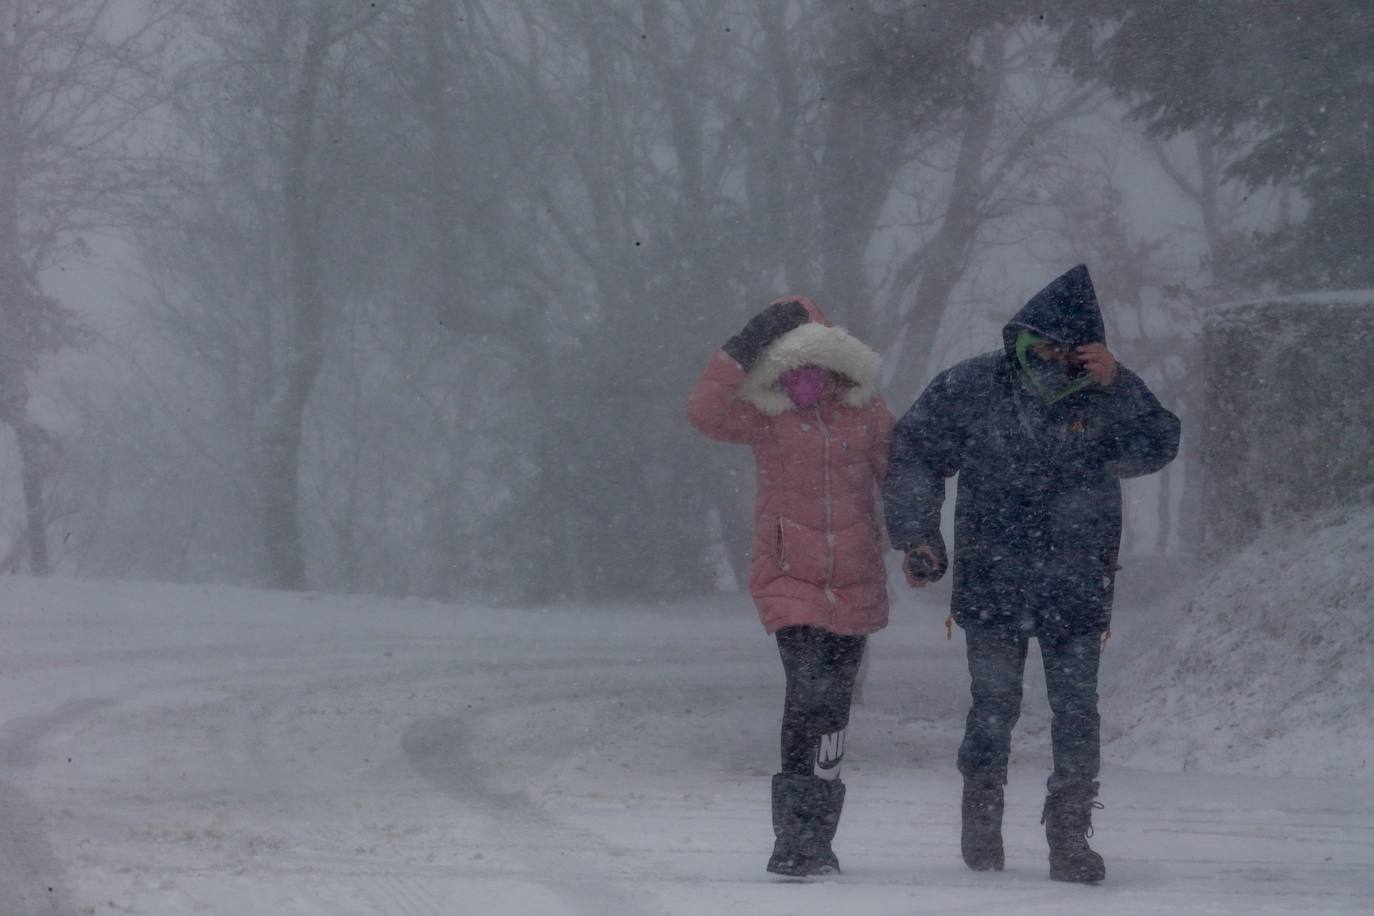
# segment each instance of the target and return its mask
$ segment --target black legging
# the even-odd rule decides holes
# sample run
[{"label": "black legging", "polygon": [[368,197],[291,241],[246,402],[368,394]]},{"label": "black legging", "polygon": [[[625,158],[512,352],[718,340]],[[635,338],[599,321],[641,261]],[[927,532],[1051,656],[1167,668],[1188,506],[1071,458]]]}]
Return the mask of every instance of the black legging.
[{"label": "black legging", "polygon": [[786,690],[781,732],[782,773],[814,775],[827,779],[836,779],[843,754],[845,730],[848,722],[853,691],[866,640],[863,636],[838,635],[817,627],[791,626],[780,629],[775,633],[786,676]]}]

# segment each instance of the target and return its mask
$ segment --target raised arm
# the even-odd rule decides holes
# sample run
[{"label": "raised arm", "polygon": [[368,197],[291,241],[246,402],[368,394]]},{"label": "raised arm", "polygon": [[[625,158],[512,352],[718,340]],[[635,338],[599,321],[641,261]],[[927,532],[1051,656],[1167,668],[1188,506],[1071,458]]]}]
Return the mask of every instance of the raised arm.
[{"label": "raised arm", "polygon": [[737,397],[739,386],[770,343],[811,319],[801,301],[781,301],[771,305],[753,317],[740,332],[730,338],[709,362],[688,402],[688,416],[693,425],[707,437],[720,441],[746,444],[764,417],[756,408]]},{"label": "raised arm", "polygon": [[1141,378],[1122,367],[1110,390],[1105,429],[1101,441],[1102,455],[1106,469],[1115,476],[1123,478],[1146,475],[1160,470],[1177,456],[1181,426],[1178,417],[1163,407]]},{"label": "raised arm", "polygon": [[737,396],[738,389],[746,374],[742,367],[722,350],[718,350],[710,360],[688,400],[688,417],[693,426],[709,438],[722,442],[747,443],[751,441],[755,430],[764,418],[761,412]]}]

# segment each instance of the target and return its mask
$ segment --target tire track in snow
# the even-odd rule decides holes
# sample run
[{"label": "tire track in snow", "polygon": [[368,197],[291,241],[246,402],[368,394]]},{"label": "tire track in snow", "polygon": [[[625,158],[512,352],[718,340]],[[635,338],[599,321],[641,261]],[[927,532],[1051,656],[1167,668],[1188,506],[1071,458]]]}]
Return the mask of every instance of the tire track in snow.
[{"label": "tire track in snow", "polygon": [[[76,911],[68,890],[65,870],[54,854],[43,827],[48,815],[8,780],[0,780],[0,911],[9,916],[67,916]],[[32,769],[42,764],[35,747],[45,736],[70,720],[81,718],[108,704],[103,700],[69,702],[49,714],[11,720],[0,727],[0,766],[9,769]]]},{"label": "tire track in snow", "polygon": [[[632,886],[636,873],[619,876],[607,872],[606,862],[624,858],[630,851],[591,832],[566,823],[522,791],[496,787],[491,778],[493,764],[472,742],[478,716],[459,713],[413,722],[405,731],[401,745],[409,762],[432,784],[470,805],[488,821],[499,844],[529,866],[525,879],[553,890],[574,912],[597,916],[613,913],[653,914],[665,912],[655,898]],[[500,713],[539,708],[567,697],[556,688],[543,695],[522,694],[502,704]],[[563,749],[543,743],[539,751],[560,753]]]},{"label": "tire track in snow", "polygon": [[[509,739],[515,745],[504,749],[508,758],[566,765],[581,757],[590,735],[601,744],[617,740],[647,717],[662,716],[678,702],[673,697],[682,686],[656,681],[656,690],[645,692],[643,672],[647,666],[660,674],[675,670],[685,673],[689,684],[700,682],[701,660],[684,660],[674,647],[667,647],[650,659],[644,653],[588,661],[585,657],[550,659],[520,668],[518,677],[473,682],[486,695],[495,687],[505,690],[498,705],[472,710],[455,697],[452,713],[414,721],[406,730],[401,743],[409,762],[432,784],[471,805],[490,821],[502,848],[513,851],[530,866],[529,880],[556,890],[576,912],[601,916],[608,913],[648,914],[665,912],[657,897],[637,887],[645,882],[662,887],[664,876],[679,870],[648,850],[622,846],[591,830],[575,826],[540,803],[534,794],[541,786],[514,781],[480,738],[495,729],[489,716],[532,716],[537,726],[553,724],[553,731],[521,732]],[[748,660],[738,672],[712,680],[716,692],[731,695],[758,688],[756,667]],[[570,703],[591,717],[582,723],[557,709]],[[750,683],[746,689],[734,682],[741,672]],[[511,675],[515,670],[503,665],[500,675]]]},{"label": "tire track in snow", "polygon": [[[537,710],[567,698],[567,685],[584,677],[589,666],[601,674],[645,665],[643,652],[631,662],[623,656],[538,659],[461,660],[422,653],[408,661],[383,660],[381,655],[297,655],[294,669],[262,661],[292,659],[281,653],[237,653],[232,667],[188,676],[158,670],[157,661],[177,667],[200,652],[138,653],[152,670],[110,700],[71,705],[40,727],[27,727],[22,740],[10,744],[12,760],[22,751],[31,762],[34,743],[61,723],[88,716],[94,708],[114,705],[123,710],[119,731],[131,734],[142,728],[177,734],[194,722],[210,736],[215,758],[233,755],[263,778],[264,785],[291,785],[293,763],[281,755],[298,752],[309,737],[313,710],[326,697],[328,705],[355,709],[361,698],[404,715],[403,691],[424,692],[430,709],[459,706],[461,696],[500,696],[482,707],[495,715]],[[440,897],[436,888],[472,881],[540,887],[573,912],[654,914],[662,908],[630,883],[640,878],[640,870],[615,869],[629,851],[559,820],[528,795],[495,787],[488,762],[466,742],[474,721],[466,715],[413,722],[398,738],[401,752],[429,783],[480,815],[491,828],[473,837],[475,850],[487,856],[453,867],[414,868],[400,861],[384,870],[326,849],[290,848],[278,864],[305,874],[327,871],[344,876],[381,912],[423,916],[452,912],[453,900]],[[625,689],[582,690],[578,700],[588,701],[601,729],[622,712],[613,701],[625,695]],[[564,748],[538,737],[526,751],[535,759],[556,758]],[[698,664],[665,657],[646,663],[694,671]],[[211,872],[230,866],[220,848]],[[106,654],[89,660],[94,667],[117,660]],[[197,868],[176,872],[192,878]],[[28,864],[14,873],[34,872]],[[72,911],[61,905],[51,913]],[[164,877],[176,871],[162,866]],[[22,846],[35,848],[29,837]]]},{"label": "tire track in snow", "polygon": [[394,874],[380,874],[372,876],[356,876],[366,879],[363,893],[376,908],[378,913],[387,913],[396,916],[447,916],[451,911],[451,903],[440,900],[429,888],[432,882]]}]

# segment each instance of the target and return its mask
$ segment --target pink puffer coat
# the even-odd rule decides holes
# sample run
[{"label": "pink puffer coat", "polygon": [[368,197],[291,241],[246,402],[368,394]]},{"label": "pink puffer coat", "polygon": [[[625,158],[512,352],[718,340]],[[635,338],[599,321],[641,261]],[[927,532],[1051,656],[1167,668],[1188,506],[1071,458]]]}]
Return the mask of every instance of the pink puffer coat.
[{"label": "pink puffer coat", "polygon": [[[830,326],[813,302],[802,300],[812,320],[773,341],[748,373],[723,350],[715,353],[691,396],[687,412],[695,428],[714,440],[752,445],[757,467],[757,493],[749,586],[767,633],[789,625],[810,625],[847,635],[866,635],[885,627],[888,617],[883,537],[878,512],[878,492],[886,471],[893,416],[875,392],[881,363],[878,354],[844,331]],[[822,365],[852,382],[813,408],[797,409],[778,382],[785,370],[804,365]]]}]

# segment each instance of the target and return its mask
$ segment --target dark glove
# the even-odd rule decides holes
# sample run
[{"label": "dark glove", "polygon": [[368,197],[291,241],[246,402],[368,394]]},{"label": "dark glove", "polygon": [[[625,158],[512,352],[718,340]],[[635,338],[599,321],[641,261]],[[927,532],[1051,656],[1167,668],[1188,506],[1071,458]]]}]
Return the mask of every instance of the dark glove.
[{"label": "dark glove", "polygon": [[915,547],[907,551],[904,558],[903,569],[909,583],[914,585],[932,583],[941,579],[947,570],[947,559],[942,542]]},{"label": "dark glove", "polygon": [[793,300],[774,304],[751,318],[744,328],[725,343],[722,349],[747,371],[753,367],[769,344],[790,331],[810,321],[810,317],[801,301]]}]

